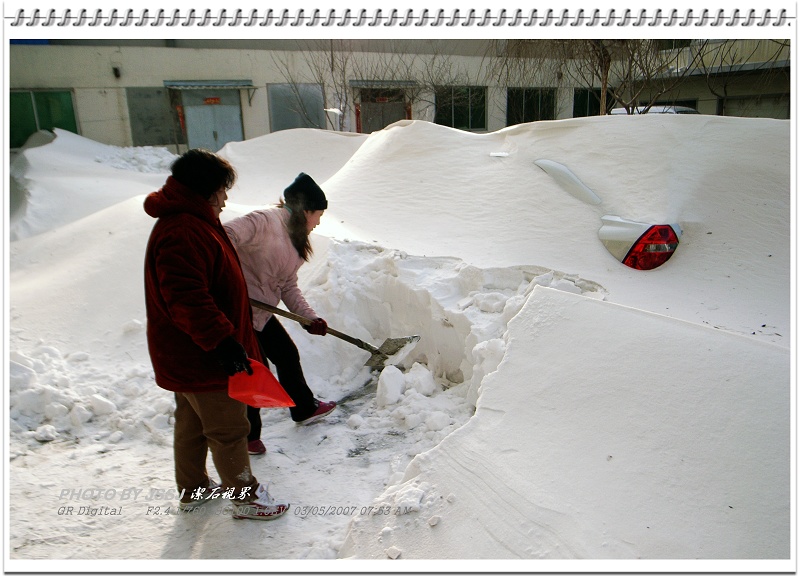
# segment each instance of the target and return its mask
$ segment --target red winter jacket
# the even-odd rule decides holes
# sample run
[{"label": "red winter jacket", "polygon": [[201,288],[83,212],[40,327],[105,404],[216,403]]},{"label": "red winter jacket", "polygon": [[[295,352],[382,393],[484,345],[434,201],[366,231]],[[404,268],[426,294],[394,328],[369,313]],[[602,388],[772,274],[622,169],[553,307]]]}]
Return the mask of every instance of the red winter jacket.
[{"label": "red winter jacket", "polygon": [[210,205],[170,176],[164,187],[146,197],[144,204],[145,213],[158,219],[150,235],[145,257],[145,292],[148,346],[157,384],[170,391],[194,393],[227,390],[228,377],[212,352],[225,337],[232,336],[244,346],[250,358],[261,359],[253,325],[247,289],[236,251]]}]

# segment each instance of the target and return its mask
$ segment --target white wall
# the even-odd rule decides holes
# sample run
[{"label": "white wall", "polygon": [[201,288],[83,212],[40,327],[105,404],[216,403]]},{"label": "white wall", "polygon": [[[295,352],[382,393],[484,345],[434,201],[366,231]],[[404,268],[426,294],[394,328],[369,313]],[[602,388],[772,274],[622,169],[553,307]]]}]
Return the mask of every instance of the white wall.
[{"label": "white wall", "polygon": [[[287,62],[296,81],[312,81],[310,68],[303,53],[237,49],[203,49],[119,46],[46,46],[12,45],[9,50],[10,73],[9,84],[10,89],[74,89],[77,119],[81,135],[109,144],[123,146],[132,145],[125,89],[129,87],[161,87],[165,80],[251,80],[257,88],[249,101],[247,90],[240,91],[244,138],[249,139],[270,133],[267,84],[288,82],[280,63]],[[505,126],[505,90],[490,86],[488,96],[488,131],[494,131]],[[483,57],[452,56],[450,62],[459,75],[476,84],[481,84]],[[430,94],[412,108],[414,119],[433,120],[432,98]],[[346,122],[352,132],[356,129],[352,96]],[[424,57],[417,56],[413,66],[420,72],[426,65]],[[363,74],[369,66],[353,64],[353,75]],[[114,66],[120,69],[121,76],[118,80],[113,73]]]},{"label": "white wall", "polygon": [[[123,146],[132,144],[125,90],[129,87],[162,87],[165,80],[251,80],[257,88],[250,99],[247,90],[240,91],[244,138],[251,139],[270,132],[267,84],[289,82],[288,75],[296,82],[316,82],[307,52],[246,49],[175,48],[132,46],[63,46],[11,45],[8,50],[10,67],[9,88],[14,89],[72,89],[75,93],[77,118],[80,134],[105,143]],[[450,85],[486,85],[487,61],[484,56],[414,54],[410,55],[363,53],[353,52],[348,65],[348,80],[378,80],[387,60],[393,60],[400,75],[407,62],[418,77],[451,77]],[[506,90],[490,83],[487,96],[487,131],[494,131],[505,127]],[[785,79],[776,76],[771,87],[755,87],[745,78],[728,85],[729,94],[739,96],[786,92]],[[572,117],[573,90],[559,79],[552,78],[532,87],[558,87],[556,118]],[[716,96],[696,82],[689,83],[673,96],[699,97],[698,109],[705,114],[716,114]],[[413,119],[433,120],[432,95],[428,94],[412,106]],[[350,132],[356,129],[352,94],[346,114],[345,125]],[[115,78],[112,70],[115,66],[121,70],[121,78]],[[328,55],[317,52],[324,61]]]},{"label": "white wall", "polygon": [[82,135],[93,140],[119,146],[132,146],[132,141],[126,95],[124,88],[76,88],[74,93],[75,101],[76,120]]}]

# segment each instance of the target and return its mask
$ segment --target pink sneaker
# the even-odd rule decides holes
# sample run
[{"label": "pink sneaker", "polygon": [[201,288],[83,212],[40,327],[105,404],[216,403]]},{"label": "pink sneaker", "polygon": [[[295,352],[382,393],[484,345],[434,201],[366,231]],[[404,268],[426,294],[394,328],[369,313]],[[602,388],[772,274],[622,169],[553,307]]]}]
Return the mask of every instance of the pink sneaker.
[{"label": "pink sneaker", "polygon": [[253,455],[258,455],[265,454],[267,451],[266,447],[260,439],[259,439],[248,442],[247,448],[248,450],[248,454]]},{"label": "pink sneaker", "polygon": [[299,425],[306,425],[316,421],[326,416],[335,410],[337,406],[336,402],[327,402],[317,401],[317,408],[313,414],[307,418],[296,422]]}]

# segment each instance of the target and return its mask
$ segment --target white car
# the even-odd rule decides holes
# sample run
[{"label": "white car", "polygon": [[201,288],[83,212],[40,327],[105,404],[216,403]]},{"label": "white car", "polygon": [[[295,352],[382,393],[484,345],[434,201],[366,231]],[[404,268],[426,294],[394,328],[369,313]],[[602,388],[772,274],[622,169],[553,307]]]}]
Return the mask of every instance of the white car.
[{"label": "white car", "polygon": [[639,106],[635,108],[630,112],[624,107],[615,108],[610,111],[610,115],[617,115],[640,114],[648,113],[653,114],[700,114],[697,110],[693,108],[684,106],[674,106],[656,105],[649,108],[645,106]]},{"label": "white car", "polygon": [[[608,251],[618,260],[627,266],[639,270],[652,270],[664,264],[676,250],[682,233],[681,227],[677,223],[663,224],[645,223],[627,219],[614,215],[607,214],[601,216],[601,227],[598,232],[599,238]],[[557,181],[563,189],[578,199],[588,204],[598,206],[602,204],[602,199],[584,184],[575,174],[562,164],[548,159],[540,159],[533,162]]]}]

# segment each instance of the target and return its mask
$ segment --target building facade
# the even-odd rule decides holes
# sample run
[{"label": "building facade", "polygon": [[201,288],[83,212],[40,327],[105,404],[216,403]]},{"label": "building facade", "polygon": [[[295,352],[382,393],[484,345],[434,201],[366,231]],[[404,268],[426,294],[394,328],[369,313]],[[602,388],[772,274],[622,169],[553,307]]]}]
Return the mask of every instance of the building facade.
[{"label": "building facade", "polygon": [[[253,138],[283,129],[312,128],[369,133],[402,119],[420,119],[475,132],[491,132],[513,124],[600,114],[613,107],[614,99],[601,100],[602,78],[595,72],[579,73],[581,55],[561,56],[549,45],[532,41],[524,45],[498,40],[243,40],[239,41],[159,40],[56,40],[31,43],[13,43],[9,49],[10,148],[20,147],[36,130],[62,128],[103,143],[120,146],[166,146],[176,151],[196,146],[218,151],[227,142]],[[704,44],[709,55],[670,89],[653,92],[651,83],[633,92],[634,81],[626,89],[638,103],[689,105],[706,114],[788,118],[790,97],[788,47],[777,41],[740,41],[738,51],[717,49],[716,55]],[[662,49],[662,55],[672,49],[676,70],[692,53],[692,45]],[[622,86],[625,80],[611,69],[610,84]],[[662,76],[677,75],[671,71],[658,70]]]}]

